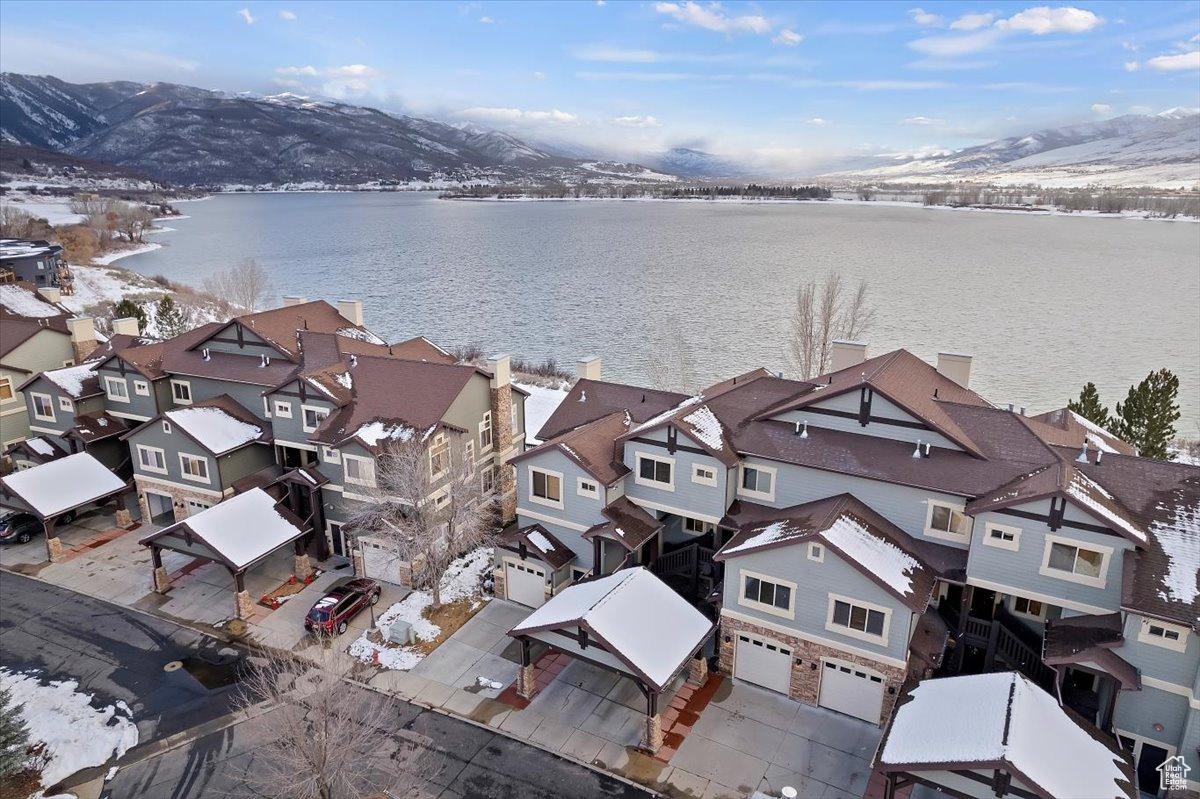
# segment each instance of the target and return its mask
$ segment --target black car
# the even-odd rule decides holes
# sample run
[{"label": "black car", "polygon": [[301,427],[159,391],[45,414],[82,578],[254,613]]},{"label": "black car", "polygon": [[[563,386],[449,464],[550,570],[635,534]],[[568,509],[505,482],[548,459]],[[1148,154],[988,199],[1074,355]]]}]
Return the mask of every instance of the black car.
[{"label": "black car", "polygon": [[330,586],[323,597],[314,604],[304,621],[305,629],[318,635],[331,635],[344,633],[348,627],[349,620],[363,610],[379,601],[381,593],[381,587],[377,581],[366,578],[342,578]]},{"label": "black car", "polygon": [[14,511],[0,512],[0,543],[27,543],[36,535],[44,531],[43,523],[30,513]]}]

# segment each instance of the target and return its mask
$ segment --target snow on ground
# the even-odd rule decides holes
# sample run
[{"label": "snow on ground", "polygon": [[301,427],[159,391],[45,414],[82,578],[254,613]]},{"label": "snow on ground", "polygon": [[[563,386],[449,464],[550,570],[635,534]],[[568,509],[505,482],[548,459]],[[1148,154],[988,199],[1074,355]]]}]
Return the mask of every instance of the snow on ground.
[{"label": "snow on ground", "polygon": [[92,264],[102,266],[110,264],[117,260],[133,255],[149,252],[159,249],[164,245],[156,243],[144,243],[137,246],[110,252],[94,258]]},{"label": "snow on ground", "polygon": [[[492,567],[494,550],[489,547],[482,547],[464,555],[452,562],[441,582],[442,603],[446,604],[466,599],[487,600],[481,593],[481,586],[485,575]],[[432,641],[441,634],[441,628],[424,617],[424,613],[432,605],[433,597],[426,591],[413,591],[400,602],[392,606],[377,617],[377,628],[386,642],[393,624],[398,621],[409,622],[418,641]],[[348,654],[365,663],[373,663],[377,651],[380,668],[410,671],[425,657],[424,653],[411,646],[395,646],[381,645],[372,641],[364,633],[349,646]]]},{"label": "snow on ground", "polygon": [[[82,215],[71,212],[69,199],[44,197],[21,193],[19,202],[14,199],[4,203],[5,207],[14,207],[22,210],[34,217],[46,219],[51,226],[75,225],[83,221]],[[30,185],[24,182],[20,185]]]},{"label": "snow on ground", "polygon": [[102,266],[72,266],[72,272],[74,279],[74,293],[62,296],[61,303],[71,310],[81,314],[86,308],[105,302],[118,302],[133,291],[155,291],[162,293],[162,287],[145,278],[124,270]]},{"label": "snow on ground", "polygon": [[79,690],[76,680],[49,681],[45,683],[34,673],[14,673],[0,666],[0,686],[12,692],[12,703],[22,705],[21,714],[29,728],[31,740],[45,742],[50,761],[42,774],[42,784],[50,787],[84,768],[101,765],[113,758],[118,758],[138,743],[138,730],[128,715],[128,709],[115,706],[93,707],[93,696]]},{"label": "snow on ground", "polygon": [[566,396],[568,392],[568,388],[550,388],[524,383],[513,383],[519,388],[530,393],[525,403],[526,442],[530,447],[542,443],[536,436],[542,427]]}]

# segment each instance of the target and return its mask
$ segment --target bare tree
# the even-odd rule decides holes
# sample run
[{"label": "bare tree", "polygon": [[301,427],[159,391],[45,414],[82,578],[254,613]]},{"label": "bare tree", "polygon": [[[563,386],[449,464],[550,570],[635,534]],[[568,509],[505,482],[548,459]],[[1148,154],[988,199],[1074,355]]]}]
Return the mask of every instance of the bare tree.
[{"label": "bare tree", "polygon": [[393,439],[375,459],[374,486],[357,488],[369,498],[348,522],[358,535],[377,539],[403,562],[411,564],[414,584],[427,588],[432,594],[434,607],[441,605],[441,581],[454,558],[490,542],[496,528],[495,477],[486,463],[482,474],[469,453],[474,451],[474,437],[432,430],[422,435],[413,430],[406,441]]},{"label": "bare tree", "polygon": [[793,370],[800,379],[809,378],[826,372],[829,368],[832,342],[839,339],[859,339],[866,333],[874,319],[874,311],[869,304],[868,285],[863,279],[852,294],[848,295],[841,276],[831,272],[821,284],[813,279],[798,286],[791,324],[788,356]]},{"label": "bare tree", "polygon": [[11,203],[0,204],[0,236],[7,238],[27,239],[32,238],[32,232],[35,226],[35,218],[31,214]]},{"label": "bare tree", "polygon": [[111,205],[111,213],[116,213],[116,222],[118,231],[131,243],[139,243],[143,241],[144,232],[152,226],[153,220],[153,215],[143,204],[116,202]]},{"label": "bare tree", "polygon": [[261,306],[270,290],[271,282],[267,272],[252,259],[247,259],[227,269],[206,277],[203,284],[206,291],[223,301],[240,308],[251,311]]},{"label": "bare tree", "polygon": [[395,713],[395,699],[345,682],[342,663],[333,649],[317,649],[315,668],[283,656],[256,657],[243,677],[237,701],[243,711],[254,715],[257,709],[270,708],[262,719],[269,733],[260,737],[241,777],[252,795],[295,799],[366,799],[370,797],[407,797],[419,795],[438,768],[438,757],[429,751],[430,740],[400,728]]}]

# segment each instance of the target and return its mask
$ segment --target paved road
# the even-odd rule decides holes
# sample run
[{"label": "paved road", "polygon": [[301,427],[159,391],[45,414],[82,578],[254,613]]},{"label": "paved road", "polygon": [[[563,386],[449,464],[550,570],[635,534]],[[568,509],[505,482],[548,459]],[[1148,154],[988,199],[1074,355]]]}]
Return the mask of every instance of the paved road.
[{"label": "paved road", "polygon": [[[254,756],[255,742],[271,732],[271,712],[234,724],[223,724],[233,708],[236,686],[207,688],[186,669],[163,671],[168,662],[242,657],[198,632],[12,573],[0,573],[0,664],[12,669],[36,668],[52,678],[72,678],[104,704],[120,699],[129,704],[140,733],[140,745],[126,754],[121,770],[107,786],[107,795],[117,799],[169,797],[173,799],[223,799],[244,794],[237,778]],[[641,799],[650,795],[604,775],[455,718],[397,701],[393,706],[395,728],[413,731],[429,742],[440,765],[429,792],[444,799],[557,799],[564,796],[585,799]],[[153,742],[172,735],[186,735],[189,729],[195,737],[175,749],[159,753]]]}]

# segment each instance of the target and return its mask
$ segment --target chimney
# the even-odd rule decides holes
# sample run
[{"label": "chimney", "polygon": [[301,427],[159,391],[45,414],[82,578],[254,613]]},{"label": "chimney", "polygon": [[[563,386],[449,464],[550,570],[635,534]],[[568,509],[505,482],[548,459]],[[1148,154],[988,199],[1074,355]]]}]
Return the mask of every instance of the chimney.
[{"label": "chimney", "polygon": [[937,371],[941,374],[964,388],[968,388],[973,357],[967,354],[944,352],[938,353]]},{"label": "chimney", "polygon": [[70,331],[72,347],[75,361],[80,363],[97,347],[97,342],[93,318],[88,317],[77,317],[66,320]]},{"label": "chimney", "polygon": [[493,375],[491,382],[491,387],[494,390],[511,384],[511,359],[509,355],[504,354],[490,356],[487,360],[487,368]]},{"label": "chimney", "polygon": [[291,295],[285,295],[283,298],[283,303],[284,307],[294,306],[306,303],[307,302],[307,298],[301,296]]},{"label": "chimney", "polygon": [[42,287],[37,289],[40,295],[51,303],[59,303],[61,300],[61,291],[59,287]]},{"label": "chimney", "polygon": [[602,364],[600,356],[588,356],[577,361],[577,375],[580,379],[601,380],[601,366]]},{"label": "chimney", "polygon": [[845,340],[834,340],[831,346],[831,358],[830,371],[835,372],[861,364],[866,360],[867,350],[867,343]]},{"label": "chimney", "polygon": [[354,325],[363,326],[363,305],[361,301],[351,300],[342,300],[337,302],[337,309],[340,315]]},{"label": "chimney", "polygon": [[141,335],[137,319],[133,317],[126,317],[124,318],[114,319],[112,323],[112,333],[117,334],[135,336]]},{"label": "chimney", "polygon": [[[524,414],[514,414],[514,394],[511,379],[511,357],[506,354],[498,354],[487,358],[487,368],[493,375],[490,384],[490,406],[492,425],[493,454],[486,456],[493,459],[497,468],[497,490],[500,500],[502,523],[516,518],[516,494],[515,471],[508,461],[515,454],[514,439],[518,433],[528,433],[524,428]],[[514,415],[518,416],[522,427],[520,431],[514,430]]]}]

